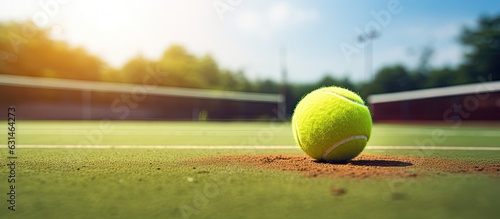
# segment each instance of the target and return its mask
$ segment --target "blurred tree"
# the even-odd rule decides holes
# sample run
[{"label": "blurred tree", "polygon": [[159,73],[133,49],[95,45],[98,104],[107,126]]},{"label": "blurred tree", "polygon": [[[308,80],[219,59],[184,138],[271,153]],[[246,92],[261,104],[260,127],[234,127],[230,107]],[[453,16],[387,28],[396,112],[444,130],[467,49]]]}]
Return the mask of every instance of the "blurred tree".
[{"label": "blurred tree", "polygon": [[230,81],[234,82],[232,83],[234,84],[226,84],[226,88],[230,88],[231,90],[242,91],[250,92],[255,91],[253,87],[253,85],[246,77],[242,69],[235,72],[230,71],[226,69],[227,76],[232,79]]},{"label": "blurred tree", "polygon": [[137,55],[137,56],[131,59],[125,63],[121,69],[121,73],[125,78],[125,82],[130,83],[136,83],[140,84],[143,83],[144,78],[148,72],[147,73],[148,66],[152,66],[152,61],[148,60],[141,55]]},{"label": "blurred tree", "polygon": [[129,81],[128,82],[129,79],[125,76],[121,70],[113,68],[107,65],[103,65],[102,67],[101,74],[101,80],[104,81],[109,82],[113,82],[128,83]]},{"label": "blurred tree", "polygon": [[240,71],[234,72],[230,70],[224,69],[219,69],[218,74],[216,78],[217,83],[216,86],[210,87],[207,88],[213,89],[224,90],[241,91],[254,92],[253,85],[245,76],[243,72],[244,71]]},{"label": "blurred tree", "polygon": [[345,77],[341,79],[337,79],[329,75],[331,75],[332,74],[328,73],[316,83],[315,86],[319,88],[319,87],[332,86],[337,86],[349,89],[353,91],[356,91],[356,86],[346,77]]},{"label": "blurred tree", "polygon": [[466,82],[470,83],[479,81],[479,77],[486,79],[491,77],[492,80],[500,80],[500,15],[490,17],[481,17],[476,27],[465,27],[460,38],[462,43],[470,48],[465,55],[465,63],[461,66],[462,82]]},{"label": "blurred tree", "polygon": [[280,93],[281,89],[280,88],[281,85],[274,81],[269,79],[265,79],[265,80],[256,81],[256,89],[258,92],[267,93]]},{"label": "blurred tree", "polygon": [[256,91],[253,84],[245,77],[244,72],[240,70],[235,72],[228,70],[220,69],[214,58],[210,55],[206,55],[198,57],[190,53],[181,45],[173,45],[166,49],[161,58],[155,61],[149,60],[140,55],[137,56],[128,61],[120,70],[121,74],[125,77],[127,82],[132,83],[143,83],[144,78],[147,74],[151,74],[155,78],[159,78],[162,86],[214,89],[242,91]]},{"label": "blurred tree", "polygon": [[420,74],[426,75],[430,73],[431,69],[431,67],[430,62],[434,53],[434,50],[432,46],[431,45],[427,45],[425,46],[424,46],[420,55],[419,58],[416,72]]},{"label": "blurred tree", "polygon": [[90,54],[80,47],[76,48],[71,48],[66,42],[51,40],[47,30],[36,27],[32,22],[11,22],[6,24],[0,23],[0,52],[14,58],[10,60],[0,59],[0,74],[10,74],[30,76],[48,77],[87,80],[100,80],[100,73],[103,62],[97,57]]},{"label": "blurred tree", "polygon": [[162,83],[162,85],[180,87],[201,88],[205,87],[204,84],[205,83],[198,70],[197,61],[196,57],[193,55],[188,53],[185,48],[180,45],[171,45],[163,54],[163,55],[158,62],[160,69],[167,74],[165,78]]},{"label": "blurred tree", "polygon": [[219,86],[220,72],[218,65],[211,55],[205,55],[198,60],[197,69],[199,76],[201,77],[204,82],[204,87],[207,88],[211,88]]},{"label": "blurred tree", "polygon": [[449,67],[445,67],[437,69],[431,70],[427,78],[422,85],[422,88],[429,88],[442,87],[455,85],[457,84],[456,75],[457,77],[457,72],[456,70]]},{"label": "blurred tree", "polygon": [[394,66],[387,66],[383,68],[377,72],[373,82],[365,84],[363,91],[363,96],[366,96],[370,94],[387,93],[419,89],[418,82],[415,78],[404,66],[400,65],[396,65]]}]

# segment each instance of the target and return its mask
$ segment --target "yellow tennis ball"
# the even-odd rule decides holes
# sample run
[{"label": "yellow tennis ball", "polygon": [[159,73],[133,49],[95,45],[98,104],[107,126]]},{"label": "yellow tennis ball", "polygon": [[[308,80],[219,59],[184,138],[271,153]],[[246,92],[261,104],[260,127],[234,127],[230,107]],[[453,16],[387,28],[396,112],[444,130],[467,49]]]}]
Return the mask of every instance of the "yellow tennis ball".
[{"label": "yellow tennis ball", "polygon": [[308,94],[299,102],[294,111],[292,119],[292,127],[295,140],[304,152],[313,158],[321,161],[334,162],[346,162],[359,155],[365,147],[371,135],[372,121],[369,109],[364,103],[361,97],[355,93],[346,89],[338,87],[323,87]]}]

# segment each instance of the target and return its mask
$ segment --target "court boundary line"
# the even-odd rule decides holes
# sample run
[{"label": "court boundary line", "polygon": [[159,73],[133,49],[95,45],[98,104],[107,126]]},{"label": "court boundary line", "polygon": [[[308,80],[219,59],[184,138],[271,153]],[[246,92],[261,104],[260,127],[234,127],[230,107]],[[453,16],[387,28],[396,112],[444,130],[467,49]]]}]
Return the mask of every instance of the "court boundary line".
[{"label": "court boundary line", "polygon": [[[34,149],[245,149],[249,150],[256,149],[300,149],[300,146],[238,146],[234,145],[222,146],[215,146],[175,145],[146,145],[142,146],[132,145],[17,145],[17,147],[21,149],[25,148]],[[478,147],[456,146],[366,146],[365,150],[451,150],[474,151],[500,151],[500,147]]]}]

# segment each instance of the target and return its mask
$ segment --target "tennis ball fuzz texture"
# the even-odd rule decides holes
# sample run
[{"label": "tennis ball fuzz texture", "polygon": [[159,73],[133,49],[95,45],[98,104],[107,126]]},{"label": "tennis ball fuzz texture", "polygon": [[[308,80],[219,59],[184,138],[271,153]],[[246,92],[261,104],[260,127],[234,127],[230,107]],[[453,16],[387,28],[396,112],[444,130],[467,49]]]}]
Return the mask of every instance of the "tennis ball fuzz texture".
[{"label": "tennis ball fuzz texture", "polygon": [[323,87],[308,94],[299,102],[294,111],[292,119],[292,127],[295,140],[304,152],[313,158],[318,160],[330,162],[346,162],[360,154],[366,145],[371,135],[372,121],[369,109],[364,103],[361,97],[355,93],[346,89],[338,87]]}]

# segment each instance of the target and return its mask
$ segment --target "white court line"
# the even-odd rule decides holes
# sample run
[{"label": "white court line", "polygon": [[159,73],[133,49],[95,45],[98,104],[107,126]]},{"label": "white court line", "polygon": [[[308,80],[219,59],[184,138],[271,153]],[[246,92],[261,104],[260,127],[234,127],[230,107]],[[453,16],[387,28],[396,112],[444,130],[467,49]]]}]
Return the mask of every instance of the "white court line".
[{"label": "white court line", "polygon": [[[147,145],[143,146],[131,145],[17,145],[18,148],[51,149],[246,149],[250,150],[255,149],[300,149],[300,146],[183,146],[179,145],[175,146],[155,145]],[[368,146],[364,149],[371,150],[454,150],[477,151],[500,151],[500,147],[471,147],[449,146]]]},{"label": "white court line", "polygon": [[180,145],[169,146],[161,145],[146,145],[142,146],[132,145],[17,145],[18,148],[33,148],[56,149],[299,149],[299,146],[196,146],[188,145],[184,146]]},{"label": "white court line", "polygon": [[500,147],[480,147],[450,146],[368,146],[364,149],[381,150],[456,150],[475,151],[500,151]]},{"label": "white court line", "polygon": [[[110,133],[106,133],[106,136],[172,136],[195,135],[213,137],[236,136],[249,136],[259,132],[259,130],[182,130],[153,130],[114,130]],[[68,135],[70,136],[75,135],[77,136],[86,135],[89,130],[71,129],[23,129],[22,133],[26,135],[48,135],[53,136]],[[484,137],[489,137],[500,138],[500,131],[470,131],[466,130],[460,131],[453,131],[441,129],[442,135],[449,136],[453,136]],[[377,131],[376,135],[390,136],[399,135],[408,135],[412,136],[419,135],[433,135],[433,132],[428,130],[387,130],[385,131]],[[285,132],[276,132],[275,135],[284,136],[289,136],[289,131]]]}]

